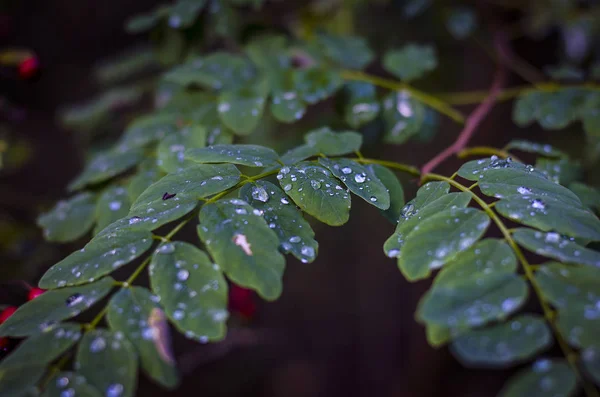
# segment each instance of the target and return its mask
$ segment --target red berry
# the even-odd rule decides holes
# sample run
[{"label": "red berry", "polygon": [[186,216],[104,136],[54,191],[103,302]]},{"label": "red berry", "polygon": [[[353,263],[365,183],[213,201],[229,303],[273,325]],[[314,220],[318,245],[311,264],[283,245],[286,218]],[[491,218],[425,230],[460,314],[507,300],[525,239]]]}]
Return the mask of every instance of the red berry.
[{"label": "red berry", "polygon": [[231,312],[237,313],[243,317],[247,319],[251,319],[255,315],[256,311],[256,305],[253,299],[253,294],[252,290],[244,288],[234,284],[232,284],[229,291],[229,300],[228,307]]},{"label": "red berry", "polygon": [[17,311],[17,307],[15,306],[8,306],[10,307],[6,307],[0,314],[0,324],[4,323],[5,321]]},{"label": "red berry", "polygon": [[31,55],[23,60],[20,64],[18,68],[18,73],[20,78],[24,80],[28,80],[36,75],[39,69],[39,63],[37,57]]},{"label": "red berry", "polygon": [[34,287],[30,289],[28,296],[28,301],[30,301],[34,299],[43,294],[46,290],[40,288]]}]

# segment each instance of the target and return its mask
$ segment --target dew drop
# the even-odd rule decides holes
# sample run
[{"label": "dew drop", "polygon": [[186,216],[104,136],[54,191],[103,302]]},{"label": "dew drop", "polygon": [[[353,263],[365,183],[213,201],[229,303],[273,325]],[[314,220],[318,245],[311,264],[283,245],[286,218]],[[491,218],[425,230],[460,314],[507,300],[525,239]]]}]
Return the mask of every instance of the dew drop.
[{"label": "dew drop", "polygon": [[263,188],[258,186],[254,186],[252,189],[251,194],[252,198],[259,201],[263,202],[267,202],[269,199],[269,195],[267,191]]},{"label": "dew drop", "polygon": [[175,247],[173,244],[169,243],[166,244],[162,245],[157,249],[157,251],[158,253],[163,254],[169,254],[174,252],[175,251]]},{"label": "dew drop", "polygon": [[183,281],[187,280],[189,276],[189,271],[182,269],[177,274],[177,276],[178,280]]},{"label": "dew drop", "polygon": [[101,337],[97,337],[91,342],[90,347],[90,351],[94,353],[97,352],[102,351],[106,346],[106,341]]},{"label": "dew drop", "polygon": [[317,190],[321,188],[321,182],[320,182],[316,180],[311,180],[311,182],[310,182],[313,189]]},{"label": "dew drop", "polygon": [[112,384],[107,388],[106,393],[106,397],[120,397],[123,393],[124,389],[123,385],[119,384]]},{"label": "dew drop", "polygon": [[84,300],[84,296],[80,293],[75,293],[67,298],[65,302],[68,307],[72,307],[80,303]]},{"label": "dew drop", "polygon": [[361,173],[362,174],[357,174],[354,176],[354,180],[358,183],[362,183],[365,182],[366,178],[366,175]]},{"label": "dew drop", "polygon": [[545,209],[546,205],[545,204],[542,200],[538,199],[533,199],[531,202],[531,204],[532,208],[536,209],[541,210]]},{"label": "dew drop", "polygon": [[142,221],[142,218],[141,218],[137,216],[133,216],[135,217],[131,217],[128,222],[130,225],[138,223]]},{"label": "dew drop", "polygon": [[346,175],[351,173],[352,171],[353,170],[349,167],[343,167],[341,170],[343,174],[347,174]]}]

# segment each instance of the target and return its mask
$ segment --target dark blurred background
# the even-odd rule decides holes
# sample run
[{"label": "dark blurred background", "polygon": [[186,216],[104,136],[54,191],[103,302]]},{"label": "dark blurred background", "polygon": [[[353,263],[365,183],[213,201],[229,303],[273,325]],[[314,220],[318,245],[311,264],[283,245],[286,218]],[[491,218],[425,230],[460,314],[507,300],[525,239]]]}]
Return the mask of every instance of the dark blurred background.
[{"label": "dark blurred background", "polygon": [[[418,300],[430,282],[406,283],[393,261],[384,256],[381,246],[394,227],[361,200],[354,200],[350,223],[337,229],[314,223],[320,247],[317,261],[304,265],[289,256],[282,298],[273,303],[258,302],[258,310],[250,321],[235,320],[226,341],[212,345],[200,345],[175,336],[175,352],[184,375],[181,388],[167,393],[141,377],[138,395],[271,396],[482,396],[495,395],[510,372],[462,368],[444,347],[436,350],[427,345],[424,329],[412,319]],[[0,176],[0,280],[4,282],[0,291],[0,304],[22,304],[27,293],[24,282],[33,284],[48,267],[84,244],[85,240],[60,246],[43,242],[41,231],[35,227],[36,216],[66,194],[65,186],[82,168],[89,138],[84,132],[65,127],[59,116],[68,105],[82,103],[104,90],[91,76],[99,61],[148,44],[148,36],[127,34],[122,26],[128,17],[150,9],[160,2],[145,0],[72,1],[68,0],[12,1],[3,3],[0,31],[0,48],[27,48],[35,53],[40,63],[40,75],[33,79],[21,80],[14,70],[5,67],[0,76],[2,136],[14,150]],[[434,92],[486,90],[496,65],[475,41],[455,41],[448,34],[434,9],[414,20],[403,19],[401,3],[381,1],[363,5],[354,29],[367,36],[377,51],[411,40],[436,43],[441,67],[420,88]],[[409,143],[401,146],[383,145],[368,139],[365,155],[420,165],[454,140],[460,127],[445,118],[434,143]],[[511,103],[499,104],[481,126],[471,145],[500,146],[516,137],[548,142],[548,135],[535,128],[517,129],[511,121]],[[562,36],[554,29],[536,40],[526,37],[513,41],[514,49],[537,68],[557,60]],[[520,7],[499,5],[494,1],[471,2],[482,16],[481,25],[514,25],[524,14]],[[271,20],[283,24],[305,5],[303,1],[281,1],[265,6]],[[318,123],[320,115],[336,105],[328,102],[310,110],[307,123]],[[565,141],[576,148],[583,134],[574,128],[567,137],[553,136],[564,147]],[[108,135],[119,136],[124,123],[114,114]],[[404,178],[406,197],[413,197],[418,181]],[[289,128],[280,126],[269,139],[289,139]],[[454,159],[437,170],[450,175],[458,164]],[[511,75],[509,85],[524,83],[518,76]],[[141,101],[136,105],[143,109],[152,101]],[[194,230],[186,230],[188,239],[194,240]],[[467,113],[473,107],[465,106],[460,109]]]}]

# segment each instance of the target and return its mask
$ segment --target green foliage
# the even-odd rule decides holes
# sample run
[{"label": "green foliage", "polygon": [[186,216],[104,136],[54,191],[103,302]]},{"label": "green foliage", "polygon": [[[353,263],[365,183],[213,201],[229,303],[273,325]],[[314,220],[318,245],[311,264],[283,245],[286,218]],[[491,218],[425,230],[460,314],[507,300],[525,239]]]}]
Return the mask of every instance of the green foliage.
[{"label": "green foliage", "polygon": [[[586,159],[575,161],[554,146],[525,140],[511,140],[503,149],[473,148],[469,154],[487,153],[493,156],[466,162],[450,177],[419,170],[409,165],[362,156],[375,143],[423,145],[434,137],[444,115],[461,124],[466,118],[446,101],[408,85],[445,63],[433,46],[409,43],[378,56],[364,37],[337,35],[326,29],[288,35],[271,33],[271,28],[255,36],[240,16],[263,5],[257,0],[179,0],[129,20],[127,30],[171,38],[168,49],[182,52],[164,61],[165,69],[157,79],[154,109],[133,119],[115,142],[95,154],[68,188],[76,193],[37,219],[48,241],[70,242],[94,232],[87,244],[48,269],[38,283],[49,291],[24,305],[0,327],[0,336],[28,337],[0,366],[0,395],[23,396],[40,391],[46,396],[85,395],[133,396],[139,367],[155,382],[169,390],[178,386],[180,379],[171,344],[170,327],[201,344],[225,339],[228,322],[228,279],[271,302],[281,296],[287,253],[306,264],[316,260],[319,248],[312,222],[338,227],[349,221],[352,194],[369,204],[369,208],[397,225],[383,248],[409,282],[434,278],[415,311],[432,347],[446,346],[466,367],[507,368],[534,361],[505,384],[501,396],[570,395],[580,384],[587,390],[600,382],[599,322],[600,270],[600,221],[593,211],[600,210],[600,192],[582,181],[589,164]],[[498,99],[518,95],[512,114],[518,127],[537,122],[543,129],[562,129],[580,120],[590,143],[600,135],[598,87],[588,82],[570,87],[551,82],[497,95]],[[478,18],[472,9],[460,6],[444,14],[447,28],[457,40],[476,34]],[[305,141],[289,149],[287,136],[277,148],[267,142],[271,128],[278,136],[301,130]],[[397,170],[422,178],[416,196],[406,198]],[[108,304],[85,325],[66,322],[105,298]],[[406,1],[400,6],[408,18],[426,13],[433,1]],[[190,223],[199,236],[188,242],[177,241],[177,232]],[[372,76],[361,70],[376,64],[401,81]],[[110,274],[128,264],[137,266],[125,280],[115,281]],[[533,166],[510,157],[515,150],[536,158]],[[538,359],[553,346],[559,347],[564,358]],[[63,371],[72,351],[76,351],[72,373]],[[134,284],[148,270],[150,287]],[[538,256],[553,262],[531,264]],[[54,363],[62,373],[44,369]],[[541,311],[525,302],[538,301]],[[311,115],[317,106],[325,115]]]}]

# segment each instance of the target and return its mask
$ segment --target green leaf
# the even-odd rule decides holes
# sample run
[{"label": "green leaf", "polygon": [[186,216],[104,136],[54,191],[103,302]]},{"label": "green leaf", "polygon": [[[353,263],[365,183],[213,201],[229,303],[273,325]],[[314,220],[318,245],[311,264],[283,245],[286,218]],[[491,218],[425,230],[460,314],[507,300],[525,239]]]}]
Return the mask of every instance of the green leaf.
[{"label": "green leaf", "polygon": [[385,70],[404,81],[411,81],[419,78],[436,68],[438,63],[435,48],[430,45],[425,45],[409,44],[400,49],[390,50],[385,53],[383,59],[383,66]]},{"label": "green leaf", "polygon": [[542,101],[543,95],[540,91],[529,91],[522,94],[516,99],[513,109],[512,118],[515,123],[516,124],[521,127],[526,127],[538,119],[540,105]]},{"label": "green leaf", "polygon": [[125,151],[118,148],[101,153],[94,158],[86,166],[80,175],[70,183],[68,187],[70,191],[78,190],[87,185],[91,185],[103,182],[133,167],[143,160],[144,156],[143,150],[138,148]]},{"label": "green leaf", "polygon": [[490,222],[489,218],[484,212],[470,208],[451,208],[428,218],[418,224],[414,231],[407,236],[398,261],[398,266],[408,280],[412,281],[428,277],[432,269],[439,268],[451,260],[459,253],[471,247],[485,232]]},{"label": "green leaf", "polygon": [[47,270],[39,282],[40,288],[51,289],[88,283],[108,274],[141,256],[151,247],[153,242],[151,233],[147,231],[132,230],[127,228],[119,228],[110,232],[102,233],[95,237],[82,249],[74,252]]},{"label": "green leaf", "polygon": [[491,169],[486,171],[480,179],[479,187],[483,194],[493,197],[501,198],[513,195],[534,195],[542,197],[549,196],[554,199],[563,201],[577,207],[581,206],[581,202],[577,196],[568,189],[560,185],[538,175],[524,170],[508,168],[502,169]]},{"label": "green leaf", "polygon": [[[236,185],[240,178],[240,173],[236,167],[230,164],[212,165],[201,164],[203,165],[194,165],[177,172],[169,174],[147,188],[133,204],[129,214],[129,223],[138,227],[150,229],[155,229],[167,223],[180,218],[195,208],[199,199],[204,198],[223,191]],[[167,198],[166,193],[170,195],[175,194],[172,198]]]},{"label": "green leaf", "polygon": [[75,366],[91,385],[107,396],[131,397],[135,395],[137,379],[137,359],[135,351],[130,342],[124,338],[122,333],[99,329],[95,329],[86,333],[82,339],[77,352]]},{"label": "green leaf", "polygon": [[475,284],[482,278],[491,273],[497,274],[504,273],[510,274],[515,272],[517,268],[517,260],[513,251],[506,242],[496,239],[486,239],[479,242],[459,255],[438,273],[434,281],[434,285],[444,285],[451,286],[457,283],[465,283],[470,282]]},{"label": "green leaf", "polygon": [[574,308],[587,306],[590,310],[590,316],[596,307],[600,282],[600,270],[592,267],[566,266],[556,263],[549,263],[542,266],[536,273],[535,278],[544,296],[544,298],[558,308],[567,309],[572,312]]},{"label": "green leaf", "polygon": [[218,266],[213,264],[205,252],[188,243],[178,242],[161,244],[153,256],[150,268],[150,278],[153,291],[158,295],[168,317],[178,329],[188,337],[205,343],[209,340],[213,341],[223,339],[226,331],[226,321],[228,317],[227,306],[227,284]]},{"label": "green leaf", "polygon": [[265,72],[269,74],[288,69],[291,64],[291,58],[287,52],[288,41],[286,37],[282,35],[268,34],[258,36],[251,38],[250,42],[246,45],[245,50],[252,62]]},{"label": "green leaf", "polygon": [[525,140],[515,139],[509,142],[506,146],[507,150],[515,149],[520,151],[537,154],[541,156],[548,157],[552,157],[559,158],[567,156],[565,153],[559,150],[548,144],[541,144]]},{"label": "green leaf", "polygon": [[499,201],[495,207],[500,214],[516,222],[529,226],[537,228],[543,231],[554,231],[574,237],[578,237],[587,238],[595,241],[600,239],[600,220],[591,212],[581,207],[576,207],[557,199],[547,196],[533,195],[513,195]]},{"label": "green leaf", "polygon": [[284,257],[278,252],[279,243],[277,235],[271,230],[259,212],[255,213],[252,207],[242,200],[234,199],[230,200],[221,200],[203,206],[200,212],[200,224],[197,232],[218,265],[222,267],[229,278],[238,285],[256,290],[260,296],[268,300],[274,300],[280,296],[282,288],[282,276],[285,265]]},{"label": "green leaf", "polygon": [[507,159],[500,159],[496,156],[492,156],[488,158],[470,161],[462,165],[458,171],[458,175],[470,181],[477,181],[480,179],[489,171],[501,169],[512,169],[519,170],[544,179],[546,176],[542,173],[535,170],[533,166],[524,164]]},{"label": "green leaf", "polygon": [[581,361],[583,365],[584,370],[588,375],[596,384],[596,385],[600,385],[600,347],[590,347],[581,352]]},{"label": "green leaf", "polygon": [[179,128],[177,127],[178,115],[167,113],[159,113],[143,116],[138,118],[129,125],[119,140],[117,147],[124,149],[142,148],[163,139],[164,137],[176,132]]},{"label": "green leaf", "polygon": [[524,228],[519,228],[513,234],[514,240],[520,245],[526,249],[539,255],[558,260],[564,263],[582,264],[593,266],[600,268],[600,253],[596,251],[586,248],[567,238],[562,237],[560,234],[553,232],[546,233]]},{"label": "green leaf", "polygon": [[198,85],[205,88],[218,90],[222,89],[226,90],[238,88],[253,79],[256,75],[256,71],[252,64],[247,59],[243,57],[221,52],[217,52],[206,56],[194,58],[185,63],[170,70],[165,76],[166,81],[173,82],[183,86],[194,85]]},{"label": "green leaf", "polygon": [[70,395],[80,397],[102,397],[102,394],[96,389],[87,383],[86,379],[82,376],[73,372],[59,372],[47,385],[42,397],[65,397]]},{"label": "green leaf", "polygon": [[386,167],[376,164],[367,164],[365,167],[368,174],[377,178],[383,183],[390,197],[390,205],[388,209],[382,211],[382,214],[390,221],[395,224],[399,217],[405,203],[404,198],[404,193],[402,185],[394,173]]},{"label": "green leaf", "polygon": [[157,163],[165,172],[175,172],[187,167],[192,163],[186,160],[184,153],[187,149],[196,148],[205,146],[207,138],[207,133],[205,128],[200,126],[191,126],[180,130],[176,133],[170,135],[161,141],[157,148]]},{"label": "green leaf", "polygon": [[321,153],[328,156],[336,156],[353,153],[359,150],[362,144],[362,135],[356,132],[351,131],[335,132],[328,127],[323,127],[312,131],[311,131],[305,135],[305,142],[310,146],[314,147]]},{"label": "green leaf", "polygon": [[156,303],[157,299],[147,289],[140,287],[131,287],[122,289],[112,297],[108,305],[107,320],[112,330],[122,332],[135,348],[140,359],[142,369],[154,380],[164,387],[171,389],[179,385],[179,377],[172,351],[170,330],[164,313],[161,307]]},{"label": "green leaf", "polygon": [[0,396],[5,397],[26,397],[35,396],[37,391],[36,384],[42,377],[44,374],[46,369],[44,365],[32,364],[24,367],[6,368],[0,368]]},{"label": "green leaf", "polygon": [[538,122],[542,128],[552,130],[562,129],[569,125],[573,121],[575,116],[574,107],[574,94],[576,93],[566,90],[562,90],[556,92],[548,93],[544,93],[541,98],[542,98],[538,111]]},{"label": "green leaf", "polygon": [[[413,231],[418,229],[417,227],[422,221],[443,211],[453,208],[465,208],[471,200],[471,194],[464,192],[459,193],[448,193],[429,203],[418,197],[402,209],[396,228],[392,236],[387,239],[384,245],[384,251],[388,257],[399,257],[406,238]],[[419,207],[414,207],[416,203]],[[444,191],[441,188],[439,192]]]},{"label": "green leaf", "polygon": [[238,164],[251,167],[269,167],[278,164],[279,155],[273,150],[264,146],[243,144],[230,144],[228,145],[215,145],[204,148],[193,149],[187,150],[185,156],[192,161],[199,163],[229,163]]},{"label": "green leaf", "polygon": [[288,69],[288,70],[276,72],[272,74],[272,93],[270,105],[270,110],[276,120],[286,123],[292,123],[297,121],[303,117],[306,111],[306,105],[297,87],[296,82],[299,77],[295,76],[301,72],[294,69]]},{"label": "green leaf", "polygon": [[130,33],[139,33],[144,32],[151,29],[155,26],[165,17],[170,13],[171,7],[169,6],[160,6],[147,13],[141,14],[136,15],[128,20],[125,27],[126,31]]},{"label": "green leaf", "polygon": [[517,310],[526,301],[528,289],[526,282],[517,275],[512,273],[499,272],[482,275],[476,284],[470,278],[464,281],[456,280],[451,283],[440,284],[428,291],[419,304],[417,312],[417,317],[428,324],[433,324],[444,327],[460,329],[483,325],[491,321],[504,319]]},{"label": "green leaf", "polygon": [[316,146],[305,144],[291,149],[282,155],[280,159],[285,165],[293,165],[297,163],[307,159],[318,155],[320,151]]},{"label": "green leaf", "polygon": [[178,0],[173,6],[170,11],[170,14],[168,19],[168,23],[171,28],[186,28],[192,25],[206,4],[206,0]]},{"label": "green leaf", "polygon": [[44,236],[48,241],[63,242],[67,242],[75,240],[88,232],[94,223],[94,210],[96,197],[92,194],[88,192],[82,192],[72,197],[68,200],[62,200],[57,203],[53,209],[48,212],[41,215],[37,220],[37,224],[44,229]]},{"label": "green leaf", "polygon": [[569,160],[565,158],[557,159],[552,159],[538,158],[535,165],[537,170],[545,174],[550,180],[563,185],[568,185],[582,178],[583,170],[580,164]]},{"label": "green leaf", "polygon": [[[299,163],[294,166],[281,168],[277,178],[282,188],[302,210],[313,216],[322,222],[332,226],[340,226],[348,221],[351,202],[350,196],[326,168],[309,163]],[[280,200],[285,206],[290,203],[285,197]]]},{"label": "green leaf", "polygon": [[577,384],[577,380],[575,375],[567,362],[563,360],[559,360],[539,359],[531,367],[520,371],[507,382],[500,393],[500,397],[545,397],[549,396],[562,397],[572,396],[576,389]]},{"label": "green leaf", "polygon": [[264,79],[252,85],[248,84],[239,89],[223,91],[219,96],[218,101],[218,110],[219,116],[223,123],[235,133],[239,135],[247,135],[251,133],[260,122],[269,88],[268,81]]},{"label": "green leaf", "polygon": [[433,347],[437,348],[443,345],[449,341],[452,337],[450,330],[448,328],[439,326],[434,324],[427,324],[426,327],[426,336],[428,344]]},{"label": "green leaf", "polygon": [[285,193],[278,187],[267,181],[258,181],[252,184],[245,184],[240,191],[240,197],[251,205],[256,210],[260,212],[271,229],[277,234],[280,243],[279,247],[282,252],[286,253],[290,253],[304,263],[312,262],[316,257],[318,249],[318,243],[314,239],[314,232],[308,222],[303,218],[301,213],[293,206],[284,203],[287,199]]},{"label": "green leaf", "polygon": [[551,346],[552,342],[552,334],[543,317],[530,315],[521,315],[505,323],[492,326],[487,328],[472,330],[456,338],[451,345],[451,351],[466,367],[505,367],[517,364],[532,357]]},{"label": "green leaf", "polygon": [[586,185],[580,182],[574,182],[569,185],[569,189],[577,195],[583,204],[587,207],[594,209],[599,212],[600,208],[600,191],[592,186]]},{"label": "green leaf", "polygon": [[455,39],[462,40],[467,38],[477,29],[478,25],[477,15],[471,7],[461,6],[455,6],[450,12],[446,19],[446,27],[451,34]]},{"label": "green leaf", "polygon": [[600,317],[598,308],[595,306],[578,306],[567,310],[560,310],[556,321],[556,325],[560,333],[562,334],[569,344],[576,348],[586,348],[598,345],[598,336],[600,333]]},{"label": "green leaf", "polygon": [[423,126],[426,114],[426,107],[419,101],[413,98],[409,91],[402,90],[389,93],[384,99],[383,104],[383,117],[386,127],[386,133],[384,139],[387,143],[402,144],[419,133]]},{"label": "green leaf", "polygon": [[390,198],[387,189],[375,175],[370,173],[367,169],[358,163],[352,160],[342,158],[338,159],[320,158],[319,163],[329,169],[333,175],[339,179],[347,186],[350,191],[363,199],[370,204],[382,210],[388,209],[390,205]]},{"label": "green leaf", "polygon": [[374,59],[375,55],[364,38],[356,36],[336,36],[325,33],[321,33],[317,35],[318,43],[327,57],[340,66],[351,69],[363,69]]},{"label": "green leaf", "polygon": [[114,280],[108,276],[96,282],[78,287],[72,287],[49,291],[24,304],[6,321],[0,327],[0,336],[6,336],[21,337],[35,334],[40,331],[46,330],[61,321],[76,316],[107,295],[113,287]]},{"label": "green leaf", "polygon": [[96,204],[95,211],[97,222],[93,233],[96,234],[113,222],[124,217],[128,214],[131,204],[127,195],[127,192],[125,188],[120,186],[113,186],[105,190],[100,196]]},{"label": "green leaf", "polygon": [[[588,136],[595,137],[600,137],[600,94],[595,91],[590,91],[586,96],[584,103],[581,107],[581,118],[584,130]],[[597,69],[600,69],[597,65]]]},{"label": "green leaf", "polygon": [[24,367],[34,362],[40,365],[48,365],[60,356],[77,342],[81,338],[80,324],[65,323],[42,331],[33,335],[24,341],[7,357],[0,362],[0,368],[7,368]]},{"label": "green leaf", "polygon": [[370,122],[376,118],[380,111],[380,106],[376,96],[376,89],[374,85],[370,83],[360,82],[349,82],[345,84],[344,90],[347,96],[346,102],[344,105],[344,118],[347,124],[353,128],[358,128]]},{"label": "green leaf", "polygon": [[134,202],[141,194],[145,190],[151,185],[156,182],[164,176],[164,173],[157,167],[153,167],[146,169],[140,169],[137,174],[132,177],[129,181],[127,188],[127,192],[130,202]]},{"label": "green leaf", "polygon": [[294,84],[301,98],[308,104],[315,104],[333,95],[343,84],[343,80],[339,72],[331,68],[319,68],[315,67],[307,69],[299,69],[293,74]]}]

